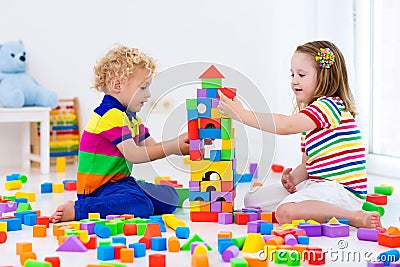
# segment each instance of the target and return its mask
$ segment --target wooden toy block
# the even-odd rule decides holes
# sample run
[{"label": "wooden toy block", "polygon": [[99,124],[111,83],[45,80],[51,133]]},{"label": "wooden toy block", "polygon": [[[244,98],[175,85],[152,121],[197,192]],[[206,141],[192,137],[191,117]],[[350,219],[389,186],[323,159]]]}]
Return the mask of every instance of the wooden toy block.
[{"label": "wooden toy block", "polygon": [[46,237],[47,233],[47,229],[46,225],[34,225],[33,228],[33,237]]},{"label": "wooden toy block", "polygon": [[191,140],[199,139],[199,134],[198,121],[196,120],[188,120],[188,138]]},{"label": "wooden toy block", "polygon": [[220,231],[218,234],[218,239],[221,238],[232,238],[232,231]]},{"label": "wooden toy block", "polygon": [[48,267],[60,267],[60,258],[58,256],[54,256],[52,257],[46,257],[45,256],[44,261],[49,263],[52,265]]},{"label": "wooden toy block", "polygon": [[218,222],[218,213],[216,212],[190,212],[190,220],[193,222]]},{"label": "wooden toy block", "polygon": [[100,213],[88,213],[88,219],[100,219]]},{"label": "wooden toy block", "polygon": [[387,233],[379,233],[378,236],[378,244],[384,246],[392,248],[396,248],[400,247],[400,235],[391,235]]},{"label": "wooden toy block", "polygon": [[52,192],[55,193],[63,193],[64,191],[64,184],[60,183],[53,183],[52,186]]},{"label": "wooden toy block", "polygon": [[172,178],[169,176],[158,176],[154,177],[154,183],[156,184],[160,184],[160,181],[163,180],[169,180]]},{"label": "wooden toy block", "polygon": [[168,238],[168,251],[171,252],[179,252],[180,250],[180,242],[178,238],[179,237],[177,237],[172,236]]},{"label": "wooden toy block", "polygon": [[366,198],[366,201],[370,202],[377,205],[386,205],[387,203],[387,195],[379,194],[368,194]]},{"label": "wooden toy block", "polygon": [[66,172],[66,157],[57,157],[56,160],[56,172]]},{"label": "wooden toy block", "polygon": [[19,180],[15,180],[13,181],[7,181],[4,183],[6,191],[7,190],[18,190],[22,188],[22,182]]},{"label": "wooden toy block", "polygon": [[134,252],[132,248],[122,248],[120,251],[120,257],[121,263],[133,263],[134,261]]},{"label": "wooden toy block", "polygon": [[209,267],[208,255],[206,254],[193,254],[191,258],[191,266],[194,267]]},{"label": "wooden toy block", "polygon": [[20,258],[20,262],[22,266],[24,266],[26,261],[29,260],[36,260],[37,258],[36,253],[35,253],[31,251],[29,252],[21,252],[23,253],[19,254]]},{"label": "wooden toy block", "polygon": [[200,191],[203,192],[216,191],[221,192],[221,181],[217,180],[213,180],[211,181],[204,181],[200,182]]},{"label": "wooden toy block", "polygon": [[32,243],[30,242],[17,242],[16,245],[16,254],[19,255],[25,252],[32,252]]}]

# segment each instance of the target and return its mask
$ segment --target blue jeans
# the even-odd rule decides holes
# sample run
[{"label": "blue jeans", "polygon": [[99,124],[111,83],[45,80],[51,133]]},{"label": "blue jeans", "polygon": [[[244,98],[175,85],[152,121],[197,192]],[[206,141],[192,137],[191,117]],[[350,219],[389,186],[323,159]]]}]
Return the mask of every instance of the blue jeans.
[{"label": "blue jeans", "polygon": [[135,217],[146,218],[152,215],[170,214],[175,211],[179,200],[179,196],[173,187],[166,185],[158,185],[145,182],[137,181],[132,177],[127,177],[117,181],[105,184],[90,194],[83,196],[75,202],[75,219],[79,220],[88,218],[88,213],[100,213],[101,219],[109,215],[135,214]]}]

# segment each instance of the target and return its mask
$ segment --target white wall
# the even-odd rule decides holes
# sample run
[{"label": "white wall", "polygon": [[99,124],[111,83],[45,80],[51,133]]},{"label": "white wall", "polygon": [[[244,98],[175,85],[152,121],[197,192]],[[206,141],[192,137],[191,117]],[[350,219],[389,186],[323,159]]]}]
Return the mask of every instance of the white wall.
[{"label": "white wall", "polygon": [[[116,43],[137,47],[156,58],[162,71],[179,64],[200,61],[225,65],[241,73],[254,83],[270,106],[272,111],[289,114],[292,106],[290,86],[290,58],[297,45],[316,39],[328,38],[339,45],[347,57],[352,58],[353,50],[352,27],[352,1],[314,0],[258,0],[242,1],[238,0],[202,1],[175,0],[161,1],[116,0],[112,1],[85,0],[54,1],[50,0],[15,0],[0,2],[0,43],[10,40],[20,39],[24,41],[29,59],[29,73],[33,76],[44,86],[57,92],[60,98],[80,97],[83,121],[87,121],[93,108],[98,104],[103,95],[90,89],[92,81],[92,69],[97,59]],[[18,151],[18,125],[2,124],[0,134],[0,166],[18,162],[19,154],[9,155],[6,150]],[[287,165],[299,161],[299,152],[298,135],[289,137],[276,137],[277,147],[274,161]],[[157,129],[158,123],[153,121],[152,130],[154,136],[163,129]],[[245,88],[238,88],[239,95],[249,95]],[[252,143],[255,149],[261,149],[258,144]],[[191,91],[187,97],[195,97]],[[250,131],[250,136],[257,133]]]}]

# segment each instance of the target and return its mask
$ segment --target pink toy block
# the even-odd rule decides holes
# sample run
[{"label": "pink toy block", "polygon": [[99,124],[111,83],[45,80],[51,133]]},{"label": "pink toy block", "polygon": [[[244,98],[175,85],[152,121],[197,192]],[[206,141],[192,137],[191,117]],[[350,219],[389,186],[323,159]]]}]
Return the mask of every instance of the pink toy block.
[{"label": "pink toy block", "polygon": [[218,223],[221,224],[232,224],[233,222],[233,214],[231,213],[219,213],[218,216]]},{"label": "pink toy block", "polygon": [[78,238],[77,236],[73,235],[71,236],[70,236],[58,247],[56,251],[73,252],[85,252],[88,250]]}]

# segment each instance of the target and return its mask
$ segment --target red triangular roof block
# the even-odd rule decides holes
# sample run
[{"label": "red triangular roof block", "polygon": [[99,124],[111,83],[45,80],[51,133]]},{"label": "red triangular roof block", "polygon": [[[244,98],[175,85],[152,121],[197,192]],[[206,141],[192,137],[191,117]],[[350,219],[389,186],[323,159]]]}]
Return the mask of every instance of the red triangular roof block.
[{"label": "red triangular roof block", "polygon": [[206,78],[225,78],[214,65],[211,65],[199,78],[201,79]]},{"label": "red triangular roof block", "polygon": [[73,235],[72,235],[66,239],[58,248],[56,251],[63,252],[84,252],[88,251],[88,250],[78,238],[77,236]]}]

